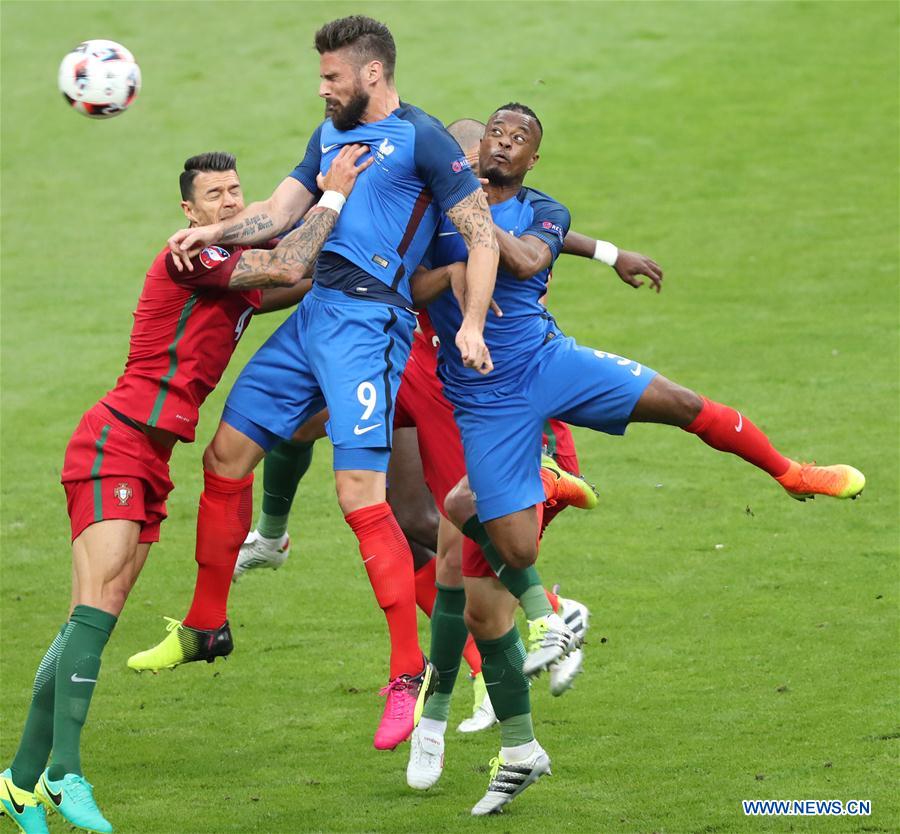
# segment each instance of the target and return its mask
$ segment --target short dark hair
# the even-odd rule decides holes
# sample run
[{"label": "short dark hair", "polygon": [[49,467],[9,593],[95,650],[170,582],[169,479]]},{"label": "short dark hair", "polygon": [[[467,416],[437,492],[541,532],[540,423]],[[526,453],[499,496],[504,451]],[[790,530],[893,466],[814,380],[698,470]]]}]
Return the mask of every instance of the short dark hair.
[{"label": "short dark hair", "polygon": [[518,113],[529,116],[535,120],[542,136],[543,134],[543,128],[539,118],[533,110],[526,105],[516,102],[510,102],[499,107],[493,112],[496,113],[504,110]]},{"label": "short dark hair", "polygon": [[393,79],[396,60],[396,47],[393,37],[385,24],[363,15],[353,15],[328,22],[315,33],[315,47],[320,55],[350,46],[359,66],[374,59],[382,62],[387,80]]},{"label": "short dark hair", "polygon": [[468,118],[464,118],[455,121],[447,126],[447,130],[459,144],[463,151],[466,151],[479,142],[483,135],[485,128],[485,124],[477,120]]},{"label": "short dark hair", "polygon": [[236,169],[236,156],[226,152],[207,152],[187,159],[184,164],[184,169],[180,175],[179,181],[182,199],[188,201],[192,199],[194,190],[193,186],[194,180],[199,173],[206,172],[225,172]]}]

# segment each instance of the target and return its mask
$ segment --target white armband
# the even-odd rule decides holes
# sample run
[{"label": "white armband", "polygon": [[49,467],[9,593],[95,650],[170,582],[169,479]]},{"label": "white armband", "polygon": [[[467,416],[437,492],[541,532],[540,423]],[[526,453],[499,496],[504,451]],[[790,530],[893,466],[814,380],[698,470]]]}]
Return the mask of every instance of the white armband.
[{"label": "white armband", "polygon": [[316,206],[333,210],[339,215],[347,199],[340,192],[332,190],[326,190],[323,194]]},{"label": "white armband", "polygon": [[592,258],[613,267],[617,261],[619,250],[615,245],[609,242],[597,239],[595,251]]}]

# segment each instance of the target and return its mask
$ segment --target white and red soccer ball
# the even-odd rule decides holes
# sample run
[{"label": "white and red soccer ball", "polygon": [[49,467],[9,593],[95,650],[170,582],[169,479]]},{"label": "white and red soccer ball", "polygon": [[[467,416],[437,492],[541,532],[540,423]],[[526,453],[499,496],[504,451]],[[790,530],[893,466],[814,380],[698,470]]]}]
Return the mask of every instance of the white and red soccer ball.
[{"label": "white and red soccer ball", "polygon": [[58,80],[59,88],[67,102],[77,111],[91,118],[110,118],[125,112],[135,99],[141,87],[141,76],[140,69],[130,51],[120,44],[109,40],[95,39],[81,43],[63,58],[59,69]]}]

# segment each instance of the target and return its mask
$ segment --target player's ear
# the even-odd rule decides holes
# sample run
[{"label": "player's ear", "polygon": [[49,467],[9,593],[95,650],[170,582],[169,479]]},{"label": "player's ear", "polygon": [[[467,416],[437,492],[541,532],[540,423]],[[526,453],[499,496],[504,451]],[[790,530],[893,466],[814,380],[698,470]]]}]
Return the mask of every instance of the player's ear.
[{"label": "player's ear", "polygon": [[367,83],[374,84],[378,82],[383,76],[383,66],[381,62],[376,60],[374,60],[367,63],[364,68],[364,79]]},{"label": "player's ear", "polygon": [[531,171],[535,165],[536,165],[540,158],[540,153],[534,153],[531,158],[529,162],[527,170]]},{"label": "player's ear", "polygon": [[196,222],[196,218],[193,212],[192,206],[189,201],[182,200],[180,204],[183,211],[186,217],[192,225]]}]

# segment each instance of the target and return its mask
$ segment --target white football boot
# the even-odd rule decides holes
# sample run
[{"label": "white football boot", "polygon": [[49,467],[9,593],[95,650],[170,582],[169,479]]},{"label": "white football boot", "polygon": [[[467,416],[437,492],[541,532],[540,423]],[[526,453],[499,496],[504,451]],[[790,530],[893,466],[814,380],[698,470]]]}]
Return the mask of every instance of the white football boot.
[{"label": "white football boot", "polygon": [[433,786],[440,779],[444,764],[444,738],[442,734],[423,728],[421,724],[414,729],[411,737],[410,754],[407,770],[407,784],[412,788],[419,790],[426,790]]},{"label": "white football boot", "polygon": [[464,720],[457,727],[457,732],[468,733],[475,733],[489,728],[498,722],[484,683],[483,676],[479,673],[474,679],[473,683],[474,697],[473,713],[471,717]]},{"label": "white football boot", "polygon": [[261,536],[255,528],[249,533],[241,547],[235,567],[232,581],[236,582],[245,572],[259,568],[277,569],[283,565],[290,553],[290,539],[287,533],[277,539],[271,539]]},{"label": "white football boot", "polygon": [[490,761],[490,782],[486,793],[472,809],[471,814],[477,816],[500,813],[506,805],[542,776],[551,774],[551,760],[546,752],[535,740],[533,753],[524,761],[514,762],[505,762],[501,754]]},{"label": "white football boot", "polygon": [[529,630],[527,646],[528,652],[523,665],[523,674],[527,677],[533,677],[539,674],[580,646],[581,640],[566,624],[557,613],[551,614],[528,622]]},{"label": "white football boot", "polygon": [[[580,645],[568,655],[550,666],[549,673],[551,695],[559,696],[572,687],[574,679],[582,670],[583,660],[583,649]],[[590,613],[588,607],[577,601],[559,597],[560,607],[559,613],[565,623],[569,627],[579,640],[583,644],[589,624]]]}]

